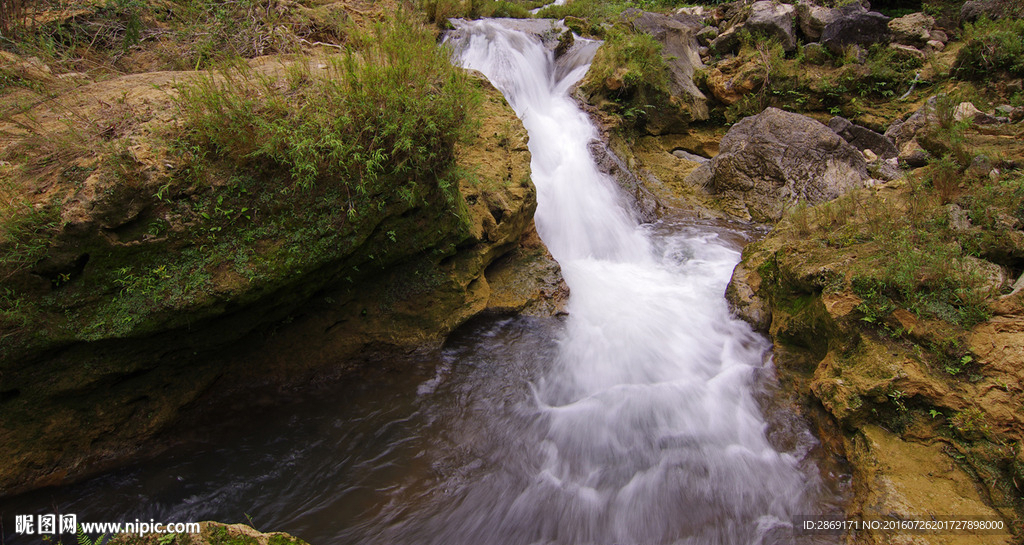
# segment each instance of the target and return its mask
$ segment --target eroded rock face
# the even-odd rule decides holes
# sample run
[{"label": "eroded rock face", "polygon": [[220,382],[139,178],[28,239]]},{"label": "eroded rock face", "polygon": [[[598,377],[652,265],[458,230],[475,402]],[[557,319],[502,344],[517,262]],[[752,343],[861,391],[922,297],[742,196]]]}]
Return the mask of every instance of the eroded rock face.
[{"label": "eroded rock face", "polygon": [[984,16],[990,19],[995,19],[1006,16],[1007,10],[1006,8],[1009,3],[1001,0],[969,0],[962,5],[960,12],[960,18],[961,22],[972,22]]},{"label": "eroded rock face", "polygon": [[[114,79],[79,89],[66,99],[87,120],[121,96],[144,119],[130,154],[117,158],[122,178],[95,167],[80,179],[50,181],[58,207],[59,228],[44,259],[3,279],[39,311],[26,325],[0,320],[5,345],[0,352],[0,439],[5,455],[0,462],[0,495],[70,480],[132,456],[159,432],[179,421],[186,406],[197,406],[253,388],[283,388],[339,377],[361,365],[417,350],[435,350],[449,332],[486,308],[544,313],[558,312],[566,291],[555,264],[531,231],[537,193],[530,179],[526,132],[498,90],[478,79],[484,98],[480,129],[474,141],[456,152],[457,162],[476,178],[459,180],[458,214],[451,213],[450,200],[423,183],[414,199],[389,194],[357,221],[323,221],[324,231],[311,230],[322,208],[327,215],[345,208],[332,200],[288,225],[289,239],[259,238],[238,246],[253,252],[243,262],[268,268],[264,276],[248,275],[227,256],[209,260],[212,246],[253,225],[228,192],[222,201],[206,195],[235,183],[230,169],[220,164],[207,183],[193,185],[177,174],[180,164],[145,137],[174,122],[169,93],[160,87],[191,75],[156,73]],[[231,212],[238,219],[194,234],[199,220],[185,214],[197,209],[211,216]],[[53,293],[58,301],[74,300],[73,308],[53,310],[36,301]],[[271,193],[282,207],[308,194]],[[205,198],[221,204],[221,212],[196,206]],[[43,103],[33,115],[48,121],[54,116]],[[181,286],[168,271],[185,265]],[[268,206],[260,218],[266,226],[276,209]],[[282,259],[285,242],[297,250]],[[261,59],[269,71],[281,64]],[[294,256],[311,255],[311,265]],[[505,255],[502,267],[488,268]]]},{"label": "eroded rock face", "polygon": [[800,202],[819,203],[833,199],[851,189],[867,185],[870,181],[863,155],[826,126],[810,118],[769,107],[761,114],[743,119],[728,132],[720,144],[720,153],[708,165],[707,189],[714,194],[741,202],[752,220],[765,222],[778,221],[785,209]]},{"label": "eroded rock face", "polygon": [[[1002,296],[1003,306],[992,306],[998,315],[971,328],[955,345],[970,354],[974,365],[969,376],[952,376],[946,356],[926,355],[919,347],[938,346],[965,332],[941,320],[919,316],[899,307],[883,318],[867,316],[869,306],[850,286],[861,258],[886,249],[870,247],[872,243],[822,250],[818,240],[800,234],[802,229],[789,217],[764,239],[747,246],[726,293],[735,314],[770,335],[775,344],[775,360],[782,379],[837,423],[840,448],[852,469],[853,498],[847,515],[868,518],[913,518],[945,516],[946,511],[969,512],[1011,525],[1019,524],[1018,483],[1024,479],[1024,465],[1017,463],[1017,451],[1000,446],[1018,441],[1024,426],[1024,410],[1015,396],[1024,382],[1024,322],[1020,294]],[[1011,535],[977,534],[954,536],[915,536],[914,544],[1013,544]],[[1008,280],[995,277],[999,266],[967,256],[956,265],[992,273],[991,295],[1003,291]],[[877,198],[892,204],[904,198],[900,184],[886,184],[860,191],[859,198]],[[850,543],[863,544],[888,543],[891,536],[863,531]],[[885,335],[863,325],[870,320],[885,320]]]},{"label": "eroded rock face", "polygon": [[763,66],[755,62],[745,62],[743,58],[737,57],[716,63],[707,75],[706,84],[712,95],[719,102],[726,105],[731,105],[739,101],[745,96],[758,90],[763,86],[765,79],[765,72]]},{"label": "eroded rock face", "polygon": [[628,21],[637,29],[652,36],[662,44],[662,53],[666,60],[671,74],[670,89],[673,96],[679,98],[689,106],[689,118],[682,121],[686,122],[706,120],[709,114],[706,97],[697,87],[693,80],[694,71],[704,67],[698,51],[697,33],[704,28],[698,18],[684,15],[673,17],[659,14],[630,9],[623,12],[622,19]]},{"label": "eroded rock face", "polygon": [[936,100],[933,96],[926,103],[907,119],[893,123],[886,131],[884,135],[893,142],[897,149],[899,159],[912,167],[920,167],[927,163],[928,155],[917,141],[917,136],[929,127],[939,124],[936,112]]}]

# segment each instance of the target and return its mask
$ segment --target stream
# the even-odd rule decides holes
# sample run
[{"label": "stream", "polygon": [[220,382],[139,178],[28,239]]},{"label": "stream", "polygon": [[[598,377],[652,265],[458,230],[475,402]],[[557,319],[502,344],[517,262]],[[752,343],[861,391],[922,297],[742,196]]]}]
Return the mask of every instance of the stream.
[{"label": "stream", "polygon": [[[484,73],[504,94],[528,130],[534,182],[538,190],[537,228],[571,287],[567,318],[489,317],[475,319],[452,335],[439,355],[371,373],[364,382],[343,384],[224,422],[150,460],[62,488],[41,490],[0,503],[0,514],[8,523],[16,513],[76,512],[80,521],[198,521],[251,522],[259,529],[288,531],[316,545],[343,544],[624,544],[794,544],[793,518],[834,512],[841,501],[840,485],[822,478],[812,452],[818,444],[795,411],[780,409],[765,419],[776,387],[767,341],[730,315],[723,293],[748,235],[742,227],[669,219],[645,225],[632,216],[614,181],[599,171],[586,147],[598,132],[568,93],[585,73],[598,44],[584,40],[557,62],[537,38],[498,20],[459,22],[449,38],[459,64]],[[19,543],[5,527],[6,543]]]}]

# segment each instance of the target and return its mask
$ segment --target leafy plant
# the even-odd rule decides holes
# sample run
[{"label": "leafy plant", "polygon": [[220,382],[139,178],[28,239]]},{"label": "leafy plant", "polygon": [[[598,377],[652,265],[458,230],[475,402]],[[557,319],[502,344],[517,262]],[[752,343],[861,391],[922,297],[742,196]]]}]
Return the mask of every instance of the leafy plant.
[{"label": "leafy plant", "polygon": [[95,541],[88,537],[83,528],[80,524],[78,527],[76,536],[78,545],[103,545],[107,537],[106,534],[100,535]]},{"label": "leafy plant", "polygon": [[994,21],[983,18],[977,22],[965,24],[963,34],[964,47],[958,52],[953,68],[953,75],[960,79],[976,80],[991,77],[992,71],[1002,71],[1017,77],[1024,77],[1024,19],[1016,18],[1007,18]]}]

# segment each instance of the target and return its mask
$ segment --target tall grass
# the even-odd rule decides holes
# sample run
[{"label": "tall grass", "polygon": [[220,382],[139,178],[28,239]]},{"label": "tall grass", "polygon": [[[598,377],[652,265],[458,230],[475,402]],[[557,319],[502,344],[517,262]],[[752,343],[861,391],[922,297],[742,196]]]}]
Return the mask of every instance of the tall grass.
[{"label": "tall grass", "polygon": [[455,144],[468,134],[471,116],[480,98],[464,72],[451,66],[447,52],[437,47],[431,31],[401,15],[378,25],[368,34],[353,34],[350,48],[342,55],[328,59],[325,70],[313,71],[303,64],[278,75],[258,72],[241,62],[182,86],[178,99],[187,142],[242,167],[284,173],[297,187],[308,188],[324,184],[340,184],[352,192],[363,195],[384,190],[395,183],[436,183],[452,197],[457,188],[447,178],[455,159]]},{"label": "tall grass", "polygon": [[958,52],[953,68],[953,74],[960,79],[980,80],[990,78],[993,71],[1002,71],[1016,77],[1024,77],[1024,19],[1009,18],[992,21],[984,18],[974,23],[965,25],[963,35],[964,47]]}]

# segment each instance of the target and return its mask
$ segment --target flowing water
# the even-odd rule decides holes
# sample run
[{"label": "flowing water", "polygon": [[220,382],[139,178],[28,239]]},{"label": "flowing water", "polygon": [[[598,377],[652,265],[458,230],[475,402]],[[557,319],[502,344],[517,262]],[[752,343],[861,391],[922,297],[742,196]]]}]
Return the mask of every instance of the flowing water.
[{"label": "flowing water", "polygon": [[769,426],[761,412],[762,400],[773,382],[766,341],[730,315],[723,294],[745,235],[727,227],[677,222],[642,225],[633,218],[611,179],[599,172],[586,147],[597,131],[567,93],[585,72],[596,45],[585,41],[556,63],[537,38],[491,21],[459,23],[451,39],[460,64],[483,72],[505,95],[529,131],[533,178],[538,190],[537,229],[562,268],[571,292],[567,320],[518,317],[478,319],[451,337],[439,359],[416,362],[403,374],[387,374],[250,416],[250,426],[227,423],[211,439],[183,444],[154,460],[62,489],[40,491],[0,504],[6,526],[15,512],[77,512],[80,520],[241,521],[250,516],[258,528],[290,531],[315,544],[724,544],[793,543],[791,519],[820,513],[837,499],[806,454],[816,442],[793,414],[783,426]]}]

